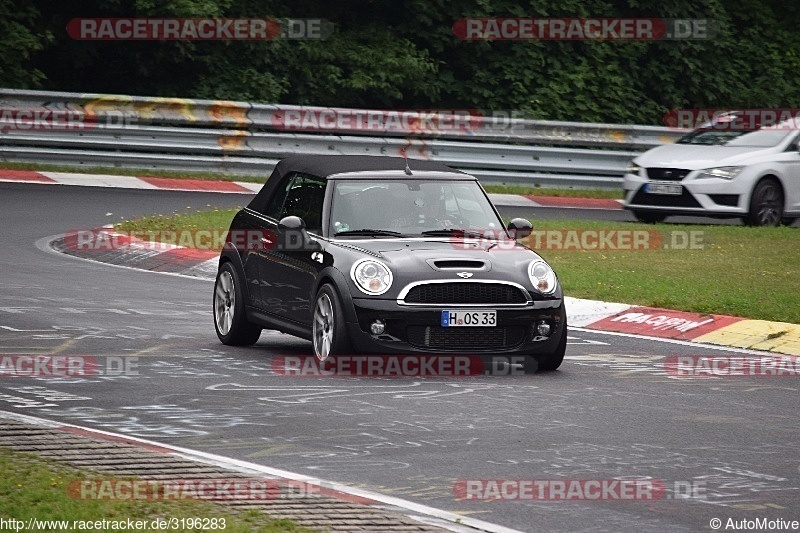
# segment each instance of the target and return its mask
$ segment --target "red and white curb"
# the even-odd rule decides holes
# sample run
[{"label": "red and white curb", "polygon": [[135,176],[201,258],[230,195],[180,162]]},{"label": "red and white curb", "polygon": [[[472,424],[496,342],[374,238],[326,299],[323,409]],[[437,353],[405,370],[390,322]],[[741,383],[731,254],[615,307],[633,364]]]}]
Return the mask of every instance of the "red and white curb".
[{"label": "red and white curb", "polygon": [[522,533],[517,530],[420,504],[392,496],[385,495],[301,474],[213,454],[117,433],[25,415],[0,410],[0,417],[11,419],[52,429],[76,433],[89,437],[120,442],[154,451],[176,454],[183,458],[200,463],[221,467],[250,475],[259,474],[274,478],[323,487],[326,495],[383,509],[394,510],[421,522],[457,532],[466,532],[483,531],[497,533]]},{"label": "red and white curb", "polygon": [[622,304],[579,299],[567,297],[566,302],[569,325],[590,330],[628,334],[639,336],[713,344],[728,347],[772,352],[791,355],[800,355],[800,325],[788,323],[749,319],[719,314],[704,314]]},{"label": "red and white curb", "polygon": [[[223,181],[175,178],[146,177],[37,171],[7,170],[0,169],[0,182],[52,184],[93,187],[111,187],[132,189],[214,192],[223,193],[254,194],[261,189],[263,183],[236,181]],[[495,205],[518,207],[538,207],[576,209],[618,210],[622,209],[620,200],[606,199],[560,197],[546,196],[527,196],[511,194],[497,194],[493,193],[489,195]]]},{"label": "red and white curb", "polygon": [[0,170],[0,182],[8,182],[69,185],[73,186],[106,187],[133,189],[166,190],[181,191],[195,191],[225,193],[253,194],[261,189],[264,184],[248,182],[150,177],[138,177],[118,175],[89,174],[37,171]]}]

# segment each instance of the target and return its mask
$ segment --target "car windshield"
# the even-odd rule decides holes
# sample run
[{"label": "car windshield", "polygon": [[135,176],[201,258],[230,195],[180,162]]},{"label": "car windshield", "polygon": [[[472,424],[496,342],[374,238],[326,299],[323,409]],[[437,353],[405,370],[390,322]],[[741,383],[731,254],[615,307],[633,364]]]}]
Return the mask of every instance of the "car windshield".
[{"label": "car windshield", "polygon": [[744,134],[747,131],[731,131],[707,129],[698,129],[688,134],[676,141],[676,144],[714,145],[718,145],[723,144]]},{"label": "car windshield", "polygon": [[766,128],[744,134],[724,144],[728,146],[772,147],[779,144],[790,135],[794,135],[795,132],[779,125],[771,128]]},{"label": "car windshield", "polygon": [[399,236],[416,236],[432,233],[445,235],[463,232],[468,235],[484,235],[487,231],[495,235],[504,227],[477,181],[465,180],[413,180],[360,179],[356,180],[336,180],[331,207],[330,234],[336,236],[384,237]]},{"label": "car windshield", "polygon": [[779,145],[792,131],[779,125],[774,127],[755,130],[698,129],[679,139],[675,144],[715,145],[732,146],[767,147]]}]

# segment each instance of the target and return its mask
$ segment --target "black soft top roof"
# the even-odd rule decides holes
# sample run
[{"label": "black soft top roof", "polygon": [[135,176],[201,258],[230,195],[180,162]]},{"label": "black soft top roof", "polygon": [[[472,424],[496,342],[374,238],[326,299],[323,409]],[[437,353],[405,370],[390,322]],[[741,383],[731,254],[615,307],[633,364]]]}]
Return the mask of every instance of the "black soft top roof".
[{"label": "black soft top roof", "polygon": [[[404,170],[406,165],[406,159],[399,157],[356,155],[355,156],[335,155],[294,155],[281,160],[276,167],[272,177],[279,172],[281,176],[288,172],[296,171],[319,177],[327,177],[335,174],[364,171],[381,171]],[[408,159],[411,170],[461,173],[441,163],[424,160]]]},{"label": "black soft top roof", "polygon": [[[338,174],[354,172],[371,171],[376,172],[402,170],[406,169],[406,159],[399,157],[354,155],[355,156],[335,155],[294,155],[279,161],[272,173],[261,190],[247,207],[261,212],[272,195],[274,190],[287,174],[297,172],[323,178]],[[408,163],[412,172],[424,171],[444,172],[462,176],[467,176],[462,172],[451,168],[441,163],[425,160],[409,159]]]}]

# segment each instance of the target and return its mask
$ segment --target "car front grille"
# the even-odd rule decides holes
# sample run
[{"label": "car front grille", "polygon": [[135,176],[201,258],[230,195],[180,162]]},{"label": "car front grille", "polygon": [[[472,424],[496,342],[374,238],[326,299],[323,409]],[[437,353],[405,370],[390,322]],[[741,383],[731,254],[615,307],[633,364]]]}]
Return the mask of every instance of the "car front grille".
[{"label": "car front grille", "polygon": [[452,327],[430,326],[411,326],[407,328],[408,343],[419,348],[430,348],[443,350],[480,351],[508,348],[512,348],[521,344],[525,336],[525,328],[521,326],[495,327]]},{"label": "car front grille", "polygon": [[629,203],[635,205],[657,206],[668,207],[677,207],[698,208],[702,207],[692,194],[684,188],[681,195],[672,195],[650,194],[644,191],[642,186]]},{"label": "car front grille", "polygon": [[527,297],[519,288],[511,285],[496,283],[454,282],[456,283],[434,283],[418,285],[410,289],[404,299],[404,303],[417,304],[445,305],[456,304],[492,304],[496,305],[523,304],[527,303]]},{"label": "car front grille", "polygon": [[692,171],[685,169],[651,167],[646,169],[648,178],[652,180],[669,181],[681,181]]}]

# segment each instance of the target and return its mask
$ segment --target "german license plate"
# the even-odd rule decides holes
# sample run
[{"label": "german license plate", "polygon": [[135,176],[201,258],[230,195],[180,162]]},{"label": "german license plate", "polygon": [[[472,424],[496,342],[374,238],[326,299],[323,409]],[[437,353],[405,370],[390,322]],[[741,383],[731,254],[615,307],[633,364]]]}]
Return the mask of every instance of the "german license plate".
[{"label": "german license plate", "polygon": [[441,316],[441,327],[492,327],[496,326],[496,322],[497,315],[495,310],[460,310],[456,311],[444,310]]},{"label": "german license plate", "polygon": [[681,195],[683,191],[682,185],[673,183],[668,183],[653,182],[645,184],[645,192],[650,194],[671,195]]}]

